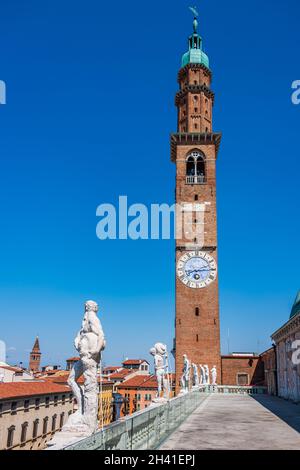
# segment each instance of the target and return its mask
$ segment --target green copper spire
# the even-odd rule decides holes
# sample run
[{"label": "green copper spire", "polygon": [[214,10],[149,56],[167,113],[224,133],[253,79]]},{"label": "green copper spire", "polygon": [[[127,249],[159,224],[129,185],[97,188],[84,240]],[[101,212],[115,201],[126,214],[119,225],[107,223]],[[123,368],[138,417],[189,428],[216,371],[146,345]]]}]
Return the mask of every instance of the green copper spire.
[{"label": "green copper spire", "polygon": [[188,64],[202,64],[209,68],[209,59],[207,55],[203,52],[202,47],[202,39],[200,35],[199,36],[197,31],[198,27],[198,21],[197,19],[199,15],[196,7],[189,7],[191,11],[192,11],[194,15],[193,26],[193,34],[190,36],[188,41],[189,45],[189,51],[184,54],[182,58],[182,68]]},{"label": "green copper spire", "polygon": [[300,291],[299,291],[296,298],[293,306],[291,311],[290,318],[292,318],[297,315],[300,311]]}]

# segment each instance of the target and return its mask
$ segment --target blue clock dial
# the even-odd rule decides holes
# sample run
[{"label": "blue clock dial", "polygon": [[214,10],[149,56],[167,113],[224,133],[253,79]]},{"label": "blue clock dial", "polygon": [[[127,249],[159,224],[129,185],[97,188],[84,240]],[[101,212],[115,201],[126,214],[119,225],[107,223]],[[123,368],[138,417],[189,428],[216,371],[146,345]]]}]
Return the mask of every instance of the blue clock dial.
[{"label": "blue clock dial", "polygon": [[193,288],[204,288],[214,281],[217,276],[217,265],[215,259],[210,255],[206,252],[200,251],[195,252],[188,252],[181,256],[178,261],[177,266],[177,275],[181,282],[188,287]]},{"label": "blue clock dial", "polygon": [[204,259],[199,257],[195,257],[188,260],[185,265],[185,273],[189,280],[194,281],[200,281],[198,280],[204,281],[207,279],[211,270],[209,263]]}]

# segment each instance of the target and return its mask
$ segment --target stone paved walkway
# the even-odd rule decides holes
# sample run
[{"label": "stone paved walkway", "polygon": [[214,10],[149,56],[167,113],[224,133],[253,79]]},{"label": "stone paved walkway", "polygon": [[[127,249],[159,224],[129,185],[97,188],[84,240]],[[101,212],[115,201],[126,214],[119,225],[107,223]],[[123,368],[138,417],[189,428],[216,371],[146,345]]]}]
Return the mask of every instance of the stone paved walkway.
[{"label": "stone paved walkway", "polygon": [[296,405],[276,397],[262,396],[252,397],[245,395],[227,395],[215,394],[208,397],[199,407],[161,446],[160,450],[227,450],[231,449],[238,450],[300,450],[300,405]]}]

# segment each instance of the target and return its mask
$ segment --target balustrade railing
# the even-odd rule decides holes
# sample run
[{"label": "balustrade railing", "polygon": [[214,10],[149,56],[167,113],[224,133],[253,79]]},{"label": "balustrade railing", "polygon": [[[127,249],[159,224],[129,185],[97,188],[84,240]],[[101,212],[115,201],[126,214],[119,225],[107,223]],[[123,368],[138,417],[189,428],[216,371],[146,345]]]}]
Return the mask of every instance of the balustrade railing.
[{"label": "balustrade railing", "polygon": [[205,184],[206,182],[205,176],[201,175],[203,176],[186,176],[186,184]]},{"label": "balustrade railing", "polygon": [[209,396],[213,394],[245,394],[250,395],[267,393],[267,387],[249,386],[227,386],[201,385],[200,387],[184,395],[176,397],[168,401],[161,404],[153,404],[144,410],[137,412],[118,421],[113,423],[89,437],[85,438],[63,448],[63,450],[130,450],[157,449],[166,438],[173,433],[178,426]]},{"label": "balustrade railing", "polygon": [[64,450],[133,450],[156,449],[208,396],[203,386],[200,389],[172,399],[162,404],[154,404],[146,409],[136,413],[108,426],[89,437],[65,447]]}]

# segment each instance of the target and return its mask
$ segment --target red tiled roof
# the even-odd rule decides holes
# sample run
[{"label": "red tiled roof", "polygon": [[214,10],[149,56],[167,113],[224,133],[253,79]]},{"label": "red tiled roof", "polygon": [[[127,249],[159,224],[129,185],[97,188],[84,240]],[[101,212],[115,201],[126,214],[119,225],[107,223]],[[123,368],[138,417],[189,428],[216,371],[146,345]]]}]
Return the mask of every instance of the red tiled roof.
[{"label": "red tiled roof", "polygon": [[110,379],[120,379],[124,378],[128,375],[133,373],[133,371],[128,369],[122,369],[110,375]]},{"label": "red tiled roof", "polygon": [[121,364],[126,365],[139,365],[145,362],[148,364],[149,364],[149,362],[143,359],[130,359],[126,360]]},{"label": "red tiled roof", "polygon": [[[42,380],[48,381],[46,382],[50,383],[48,382],[59,384],[67,384],[68,379],[69,375],[69,372],[66,373],[66,374],[58,376],[52,377],[48,377]],[[84,376],[83,375],[77,380],[77,384],[78,382],[81,386],[84,382]],[[102,384],[112,384],[115,383],[111,381],[106,379],[102,379]],[[97,381],[99,385],[100,382],[100,377],[97,377]]]},{"label": "red tiled roof", "polygon": [[0,383],[0,399],[15,398],[29,396],[41,395],[45,395],[57,393],[67,393],[71,391],[70,387],[64,385],[60,385],[49,381],[45,382],[18,382]]},{"label": "red tiled roof", "polygon": [[151,375],[144,375],[140,374],[128,379],[118,386],[119,389],[124,388],[149,388],[153,389],[157,388],[157,381],[155,376]]},{"label": "red tiled roof", "polygon": [[9,366],[1,366],[0,364],[0,369],[3,369],[16,372],[23,372],[23,369],[15,367]]},{"label": "red tiled roof", "polygon": [[122,369],[122,367],[120,366],[108,366],[104,368],[103,371],[103,372],[113,370],[111,371],[116,371],[120,369]]},{"label": "red tiled roof", "polygon": [[80,359],[80,357],[72,357],[67,359],[66,358],[66,362],[72,361],[76,362],[74,361],[79,361]]}]

